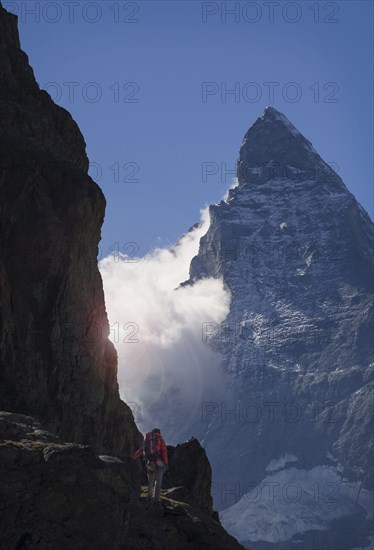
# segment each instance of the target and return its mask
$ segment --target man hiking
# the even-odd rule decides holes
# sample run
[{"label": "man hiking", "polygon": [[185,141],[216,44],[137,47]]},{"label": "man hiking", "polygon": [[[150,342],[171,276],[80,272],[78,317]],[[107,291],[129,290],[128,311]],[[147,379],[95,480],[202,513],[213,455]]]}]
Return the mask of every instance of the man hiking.
[{"label": "man hiking", "polygon": [[163,475],[168,466],[168,458],[166,445],[159,428],[154,428],[152,431],[147,433],[144,437],[143,447],[139,449],[133,454],[132,458],[137,459],[142,455],[146,461],[146,465],[148,482],[148,495],[147,499],[149,504],[154,503],[160,503],[160,498]]}]

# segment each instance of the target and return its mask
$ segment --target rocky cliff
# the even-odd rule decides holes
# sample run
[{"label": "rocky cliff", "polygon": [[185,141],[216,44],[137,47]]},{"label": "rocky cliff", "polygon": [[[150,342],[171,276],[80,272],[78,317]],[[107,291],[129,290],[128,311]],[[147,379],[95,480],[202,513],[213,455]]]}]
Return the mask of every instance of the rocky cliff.
[{"label": "rocky cliff", "polygon": [[[73,443],[67,443],[45,430],[39,422],[32,417],[11,413],[0,413],[0,509],[2,516],[2,529],[0,535],[0,545],[4,550],[30,548],[41,550],[63,550],[67,548],[78,550],[171,550],[180,549],[199,550],[203,548],[218,550],[237,550],[244,549],[222,527],[216,515],[206,501],[206,488],[197,486],[193,476],[209,469],[209,464],[202,449],[196,441],[184,444],[174,451],[180,456],[173,458],[173,449],[169,449],[171,453],[169,484],[175,481],[177,486],[162,491],[162,507],[149,509],[146,504],[146,489],[140,485],[139,464],[127,457],[121,458],[104,455],[96,455],[91,447]],[[176,477],[180,458],[183,462],[184,476]],[[188,478],[194,487],[188,488]]]},{"label": "rocky cliff", "polygon": [[0,138],[0,236],[2,244],[0,270],[1,322],[0,345],[0,408],[35,416],[64,439],[92,445],[98,451],[118,454],[133,449],[140,441],[130,408],[120,400],[118,391],[116,350],[108,339],[109,331],[101,280],[96,260],[105,207],[105,199],[100,189],[87,174],[88,164],[84,140],[76,124],[68,112],[54,104],[49,95],[38,87],[26,55],[20,48],[16,18],[0,7],[0,111],[1,115]]},{"label": "rocky cliff", "polygon": [[39,549],[114,550],[210,549],[239,550],[243,547],[223,529],[212,507],[210,464],[196,438],[170,449],[170,470],[166,475],[161,508],[147,510],[140,461],[131,460],[130,454],[143,442],[130,409],[119,397],[117,378],[117,354],[110,340],[101,279],[97,266],[98,243],[105,210],[105,199],[100,189],[87,174],[88,164],[83,137],[69,113],[54,104],[49,95],[38,87],[26,55],[20,48],[16,17],[6,12],[0,4],[0,233],[1,243],[0,280],[0,409],[6,410],[0,413],[0,508],[2,519],[0,546],[5,549],[35,548]]}]

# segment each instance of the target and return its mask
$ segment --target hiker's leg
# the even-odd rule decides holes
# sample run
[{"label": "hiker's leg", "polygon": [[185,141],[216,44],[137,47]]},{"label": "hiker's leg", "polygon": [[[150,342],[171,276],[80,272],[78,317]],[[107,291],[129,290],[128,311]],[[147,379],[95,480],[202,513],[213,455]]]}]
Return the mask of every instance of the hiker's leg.
[{"label": "hiker's leg", "polygon": [[160,496],[162,483],[163,475],[165,470],[165,466],[163,464],[162,466],[158,466],[156,472],[156,478],[155,497],[155,502],[159,502],[160,500]]},{"label": "hiker's leg", "polygon": [[147,468],[148,486],[148,499],[151,500],[153,499],[153,495],[155,482],[156,473],[154,469]]}]

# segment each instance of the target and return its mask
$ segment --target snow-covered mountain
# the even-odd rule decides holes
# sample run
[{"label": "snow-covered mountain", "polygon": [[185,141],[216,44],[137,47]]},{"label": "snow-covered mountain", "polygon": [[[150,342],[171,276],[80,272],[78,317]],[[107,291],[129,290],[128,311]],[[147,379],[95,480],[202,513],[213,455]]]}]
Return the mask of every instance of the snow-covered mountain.
[{"label": "snow-covered mountain", "polygon": [[372,259],[373,223],[339,177],[284,115],[269,106],[247,132],[242,143],[237,165],[238,185],[229,191],[226,200],[210,207],[210,228],[200,241],[199,253],[191,261],[189,285],[205,277],[222,277],[232,296],[229,315],[221,325],[202,322],[202,341],[223,355],[227,379],[226,391],[202,406],[202,416],[195,429],[208,453],[213,468],[215,506],[222,510],[221,519],[226,528],[243,542],[250,542],[256,550],[289,548],[315,550],[363,548],[369,545],[370,492],[373,488],[373,380],[374,376]]}]

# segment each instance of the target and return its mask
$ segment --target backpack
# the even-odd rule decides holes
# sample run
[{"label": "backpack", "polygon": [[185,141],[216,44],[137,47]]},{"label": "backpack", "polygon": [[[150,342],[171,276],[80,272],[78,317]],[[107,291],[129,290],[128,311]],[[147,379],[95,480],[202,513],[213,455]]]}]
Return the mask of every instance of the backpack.
[{"label": "backpack", "polygon": [[161,449],[161,445],[160,434],[153,432],[149,432],[144,436],[143,451],[143,455],[144,459],[149,460],[156,460],[162,457]]}]

